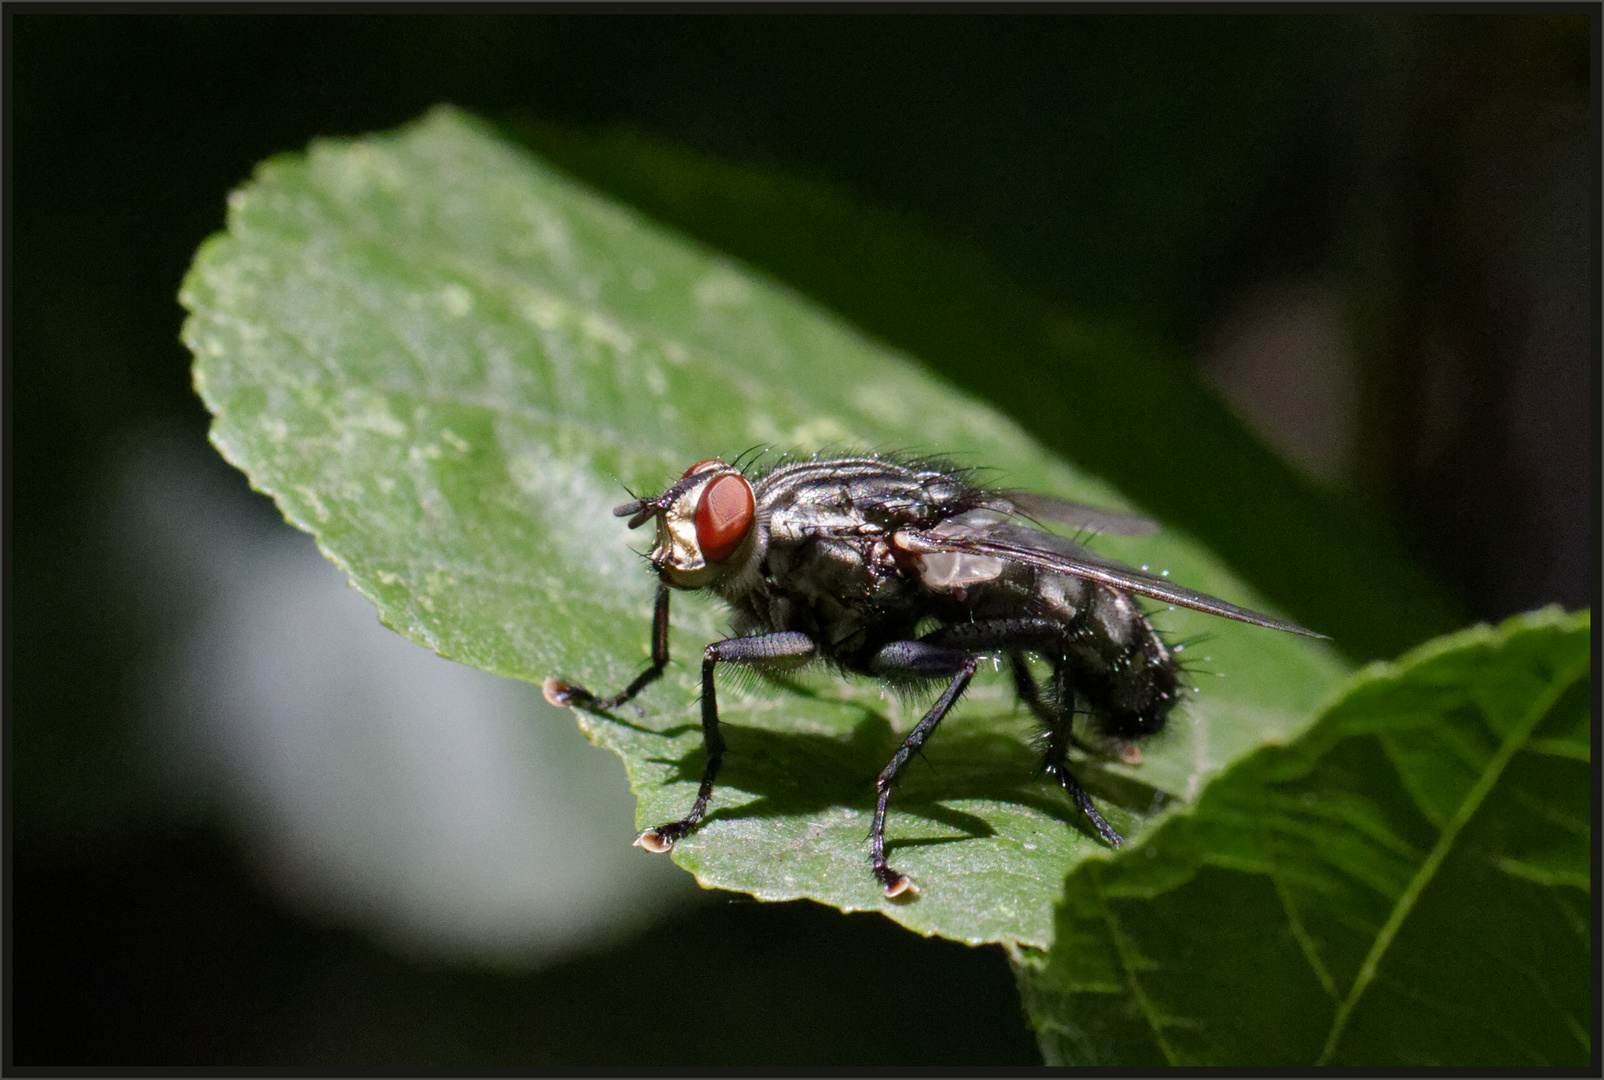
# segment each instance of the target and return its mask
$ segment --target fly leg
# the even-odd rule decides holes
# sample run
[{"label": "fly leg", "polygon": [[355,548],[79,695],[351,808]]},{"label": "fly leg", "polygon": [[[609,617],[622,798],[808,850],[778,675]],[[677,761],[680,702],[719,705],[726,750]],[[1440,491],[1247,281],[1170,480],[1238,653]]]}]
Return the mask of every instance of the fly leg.
[{"label": "fly leg", "polygon": [[1009,651],[1008,656],[1011,673],[1014,679],[1018,696],[1036,718],[1045,726],[1054,723],[1054,712],[1042,699],[1039,685],[1030,670],[1023,654],[1018,651]]},{"label": "fly leg", "polygon": [[1089,755],[1107,757],[1108,753],[1088,744],[1073,733],[1072,724],[1074,689],[1067,684],[1064,672],[1067,662],[1061,658],[1055,662],[1052,701],[1044,700],[1039,686],[1021,652],[1011,651],[1008,656],[1018,695],[1045,730],[1052,731],[1058,727],[1061,711],[1072,719],[1063,726],[1070,729],[1067,737],[1071,746]]},{"label": "fly leg", "polygon": [[653,852],[665,852],[696,827],[704,815],[722,759],[725,744],[719,729],[714,673],[717,663],[732,663],[745,666],[780,668],[801,666],[817,654],[817,645],[804,633],[792,631],[726,639],[706,646],[702,667],[701,719],[706,759],[697,797],[687,817],[645,831],[636,840],[636,845]]},{"label": "fly leg", "polygon": [[567,683],[554,677],[547,678],[541,687],[546,700],[555,706],[573,706],[600,712],[608,711],[631,700],[647,686],[659,678],[669,661],[668,635],[669,627],[669,587],[665,584],[659,584],[654,610],[652,636],[652,659],[648,666],[621,692],[609,697],[599,698],[583,687]]},{"label": "fly leg", "polygon": [[[1073,733],[1075,689],[1070,662],[1062,653],[1065,630],[1061,623],[1046,619],[1025,618],[988,620],[944,627],[923,639],[941,645],[957,645],[979,651],[1006,650],[1019,691],[1047,731],[1049,741],[1044,769],[1063,787],[1103,840],[1117,848],[1124,839],[1101,815],[1090,796],[1068,770],[1067,757],[1071,744],[1085,749]],[[1039,651],[1053,662],[1052,692],[1045,700],[1019,653],[1023,650]]]},{"label": "fly leg", "polygon": [[885,896],[890,899],[910,890],[917,891],[910,879],[888,866],[884,852],[884,833],[888,799],[895,779],[911,756],[920,748],[968,686],[978,666],[980,657],[973,652],[934,645],[921,641],[899,641],[885,646],[871,660],[870,669],[876,675],[890,679],[953,677],[946,689],[905,740],[876,779],[877,803],[870,834],[873,871],[883,886]]},{"label": "fly leg", "polygon": [[1067,765],[1068,750],[1071,744],[1080,745],[1072,730],[1074,713],[1073,706],[1075,693],[1067,659],[1061,655],[1053,657],[1053,698],[1057,705],[1057,715],[1042,719],[1049,739],[1044,766],[1046,772],[1056,780],[1091,823],[1098,835],[1113,847],[1119,847],[1124,839],[1101,815],[1090,796],[1070,772]]}]

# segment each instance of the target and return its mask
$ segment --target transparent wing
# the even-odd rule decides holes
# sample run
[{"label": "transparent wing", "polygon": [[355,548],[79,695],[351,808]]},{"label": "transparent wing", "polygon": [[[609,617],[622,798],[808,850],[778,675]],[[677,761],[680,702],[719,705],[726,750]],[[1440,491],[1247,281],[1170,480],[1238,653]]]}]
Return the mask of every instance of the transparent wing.
[{"label": "transparent wing", "polygon": [[1019,525],[981,518],[972,514],[949,520],[931,529],[900,529],[896,542],[906,550],[921,554],[951,553],[1016,561],[1049,571],[1066,574],[1171,604],[1263,627],[1318,638],[1327,636],[1233,604],[1211,595],[1177,585],[1163,578],[1096,555],[1084,546],[1060,536]]},{"label": "transparent wing", "polygon": [[1158,527],[1155,522],[1139,515],[1108,511],[1052,496],[1027,491],[1005,490],[994,493],[995,497],[987,504],[988,508],[1009,512],[1016,512],[1032,520],[1115,535],[1137,536],[1155,533]]}]

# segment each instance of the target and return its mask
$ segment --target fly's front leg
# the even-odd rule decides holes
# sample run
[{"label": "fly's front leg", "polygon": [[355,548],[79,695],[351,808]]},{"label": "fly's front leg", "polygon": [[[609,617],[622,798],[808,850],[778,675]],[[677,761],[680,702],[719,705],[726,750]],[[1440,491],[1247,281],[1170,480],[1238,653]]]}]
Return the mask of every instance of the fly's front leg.
[{"label": "fly's front leg", "polygon": [[812,660],[818,648],[811,638],[800,632],[779,632],[769,634],[727,639],[709,645],[704,652],[702,671],[701,718],[706,760],[696,800],[686,817],[643,832],[634,843],[649,851],[664,852],[695,828],[704,815],[726,747],[719,729],[714,672],[718,663],[733,663],[747,666],[781,668],[798,666]]},{"label": "fly's front leg", "polygon": [[895,680],[908,677],[930,678],[951,675],[952,679],[941,696],[915,727],[877,778],[877,802],[870,835],[873,871],[883,886],[885,895],[889,900],[916,888],[908,877],[888,866],[884,852],[884,831],[888,800],[892,785],[905,764],[927,739],[968,686],[979,664],[979,656],[964,650],[933,645],[923,641],[902,641],[889,644],[878,652],[869,665],[875,674]]},{"label": "fly's front leg", "polygon": [[554,677],[547,678],[541,687],[546,700],[555,706],[574,706],[593,711],[608,711],[631,700],[647,686],[659,678],[669,661],[669,587],[665,584],[659,584],[654,608],[651,663],[624,690],[613,696],[599,698],[583,687],[567,683]]}]

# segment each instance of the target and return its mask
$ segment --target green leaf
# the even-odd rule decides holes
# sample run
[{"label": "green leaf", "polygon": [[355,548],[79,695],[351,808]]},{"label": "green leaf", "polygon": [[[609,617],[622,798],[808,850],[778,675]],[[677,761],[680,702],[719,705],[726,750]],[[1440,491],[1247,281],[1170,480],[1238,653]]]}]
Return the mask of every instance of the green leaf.
[{"label": "green leaf", "polygon": [[1169,819],[1119,858],[1086,860],[1069,876],[1051,954],[1017,954],[1020,985],[1048,1062],[1085,1065],[1433,1066],[1578,1067],[1592,1058],[1590,616],[1549,609],[1430,642],[1396,662],[1368,667],[1314,726],[1289,746],[1263,748],[1217,779],[1194,806]]},{"label": "green leaf", "polygon": [[[306,155],[271,160],[231,199],[227,231],[204,245],[182,290],[197,387],[214,414],[213,442],[375,602],[385,623],[444,656],[532,682],[557,674],[604,693],[624,685],[646,662],[653,578],[634,552],[643,541],[609,512],[631,490],[656,491],[696,460],[748,449],[899,448],[949,452],[997,481],[1120,509],[1114,490],[1050,456],[1011,422],[780,286],[591,192],[457,112],[441,108],[397,135],[314,144]],[[874,778],[928,703],[885,699],[875,684],[815,676],[788,690],[730,675],[718,691],[730,752],[705,826],[677,846],[672,857],[705,884],[774,899],[811,897],[847,910],[878,910],[924,934],[1045,946],[1052,937],[1052,904],[1070,867],[1099,849],[1067,799],[1037,776],[1030,723],[1002,677],[984,677],[907,773],[891,804],[890,854],[924,889],[914,902],[886,902],[866,866]],[[1085,767],[1082,778],[1128,836],[1170,800],[1194,798],[1208,779],[1265,742],[1294,739],[1345,668],[1324,644],[1178,610],[1154,618],[1177,638],[1206,633],[1193,694],[1140,766]],[[676,594],[669,674],[614,717],[579,716],[588,737],[624,758],[644,827],[684,815],[702,763],[694,656],[725,631],[718,604]],[[1103,552],[1237,602],[1263,605],[1213,557],[1174,534],[1098,541]]]}]

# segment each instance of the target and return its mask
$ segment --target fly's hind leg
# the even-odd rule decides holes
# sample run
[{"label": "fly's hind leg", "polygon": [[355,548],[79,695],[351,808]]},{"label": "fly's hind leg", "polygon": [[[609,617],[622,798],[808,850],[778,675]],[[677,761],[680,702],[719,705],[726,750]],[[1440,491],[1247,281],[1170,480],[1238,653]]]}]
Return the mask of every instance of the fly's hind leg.
[{"label": "fly's hind leg", "polygon": [[758,667],[793,667],[806,663],[816,655],[817,647],[811,638],[800,632],[779,632],[767,634],[726,639],[706,646],[702,667],[701,719],[706,759],[697,797],[687,817],[646,830],[634,842],[649,851],[664,852],[695,828],[704,816],[726,745],[719,730],[714,673],[717,663],[728,663]]},{"label": "fly's hind leg", "polygon": [[[1044,770],[1062,786],[1104,841],[1117,848],[1124,839],[1102,816],[1089,795],[1069,771],[1067,762],[1069,748],[1088,749],[1073,733],[1074,705],[1077,690],[1069,657],[1064,656],[1065,626],[1054,620],[1035,618],[990,620],[958,624],[935,631],[921,640],[943,646],[960,646],[977,652],[1002,651],[1009,657],[1011,670],[1021,696],[1042,724],[1048,736]],[[1053,669],[1050,692],[1044,695],[1029,670],[1023,652],[1034,651],[1050,659]]]},{"label": "fly's hind leg", "polygon": [[884,839],[885,821],[890,791],[900,771],[931,734],[968,686],[979,665],[979,655],[962,649],[940,646],[921,641],[899,641],[887,645],[875,655],[870,666],[874,674],[890,679],[953,677],[946,689],[905,740],[876,779],[877,801],[870,834],[873,870],[883,887],[885,896],[890,899],[916,889],[910,879],[887,864]]},{"label": "fly's hind leg", "polygon": [[1088,744],[1073,733],[1074,689],[1068,683],[1064,673],[1067,666],[1064,662],[1055,663],[1053,687],[1050,698],[1045,698],[1022,652],[1015,650],[1007,653],[1018,696],[1046,731],[1053,731],[1060,727],[1060,716],[1067,718],[1062,726],[1067,728],[1069,745],[1089,755],[1105,757],[1108,753]]},{"label": "fly's hind leg", "polygon": [[1040,687],[1030,669],[1024,654],[1018,651],[1010,651],[1007,655],[1019,698],[1044,727],[1051,727],[1055,722],[1055,709],[1042,699]]},{"label": "fly's hind leg", "polygon": [[[1058,782],[1090,822],[1099,836],[1113,847],[1119,847],[1124,839],[1103,817],[1090,796],[1070,772],[1067,763],[1069,746],[1084,747],[1073,733],[1075,689],[1068,659],[1060,655],[1053,657],[1053,682],[1051,700],[1057,710],[1046,716],[1033,704],[1032,710],[1042,722],[1047,734],[1047,749],[1043,769]],[[1032,678],[1029,685],[1038,703],[1042,702]],[[1016,683],[1020,675],[1020,665],[1015,665]],[[1030,673],[1025,669],[1023,677],[1030,679]],[[1026,696],[1022,687],[1021,696]]]}]

